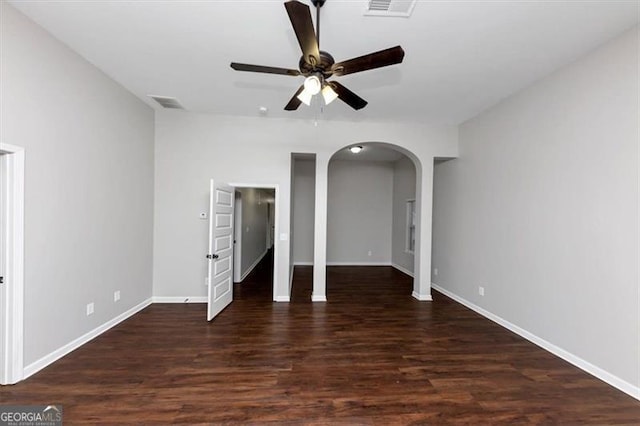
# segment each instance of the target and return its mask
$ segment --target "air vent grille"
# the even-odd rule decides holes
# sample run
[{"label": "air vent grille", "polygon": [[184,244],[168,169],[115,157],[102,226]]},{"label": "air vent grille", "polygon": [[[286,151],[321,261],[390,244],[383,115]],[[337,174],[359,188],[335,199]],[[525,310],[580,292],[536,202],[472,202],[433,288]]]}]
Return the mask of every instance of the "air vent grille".
[{"label": "air vent grille", "polygon": [[369,9],[367,10],[374,11],[388,11],[391,3],[391,0],[370,0],[369,3]]},{"label": "air vent grille", "polygon": [[184,108],[177,99],[169,97],[149,95],[149,97],[153,99],[160,104],[163,108],[174,109],[184,109]]},{"label": "air vent grille", "polygon": [[367,9],[364,15],[371,16],[405,17],[410,17],[417,0],[369,0]]}]

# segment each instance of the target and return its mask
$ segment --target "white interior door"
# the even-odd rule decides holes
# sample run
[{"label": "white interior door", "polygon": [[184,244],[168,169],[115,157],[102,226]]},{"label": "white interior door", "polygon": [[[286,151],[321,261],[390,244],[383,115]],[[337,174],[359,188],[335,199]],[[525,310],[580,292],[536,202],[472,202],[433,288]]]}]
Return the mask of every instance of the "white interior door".
[{"label": "white interior door", "polygon": [[232,302],[233,298],[233,227],[233,212],[235,199],[233,187],[222,184],[216,184],[212,178],[210,185],[209,234],[209,248],[207,256],[208,266],[208,306],[207,319],[210,321]]}]

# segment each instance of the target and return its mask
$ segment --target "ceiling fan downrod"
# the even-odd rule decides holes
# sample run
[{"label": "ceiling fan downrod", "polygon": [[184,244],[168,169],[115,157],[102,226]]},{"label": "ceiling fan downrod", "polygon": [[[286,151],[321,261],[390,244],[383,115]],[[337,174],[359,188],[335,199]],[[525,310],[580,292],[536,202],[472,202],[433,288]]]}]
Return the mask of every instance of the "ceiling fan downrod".
[{"label": "ceiling fan downrod", "polygon": [[318,47],[318,50],[320,47],[320,9],[324,4],[326,0],[311,0],[312,4],[316,7],[316,39]]}]

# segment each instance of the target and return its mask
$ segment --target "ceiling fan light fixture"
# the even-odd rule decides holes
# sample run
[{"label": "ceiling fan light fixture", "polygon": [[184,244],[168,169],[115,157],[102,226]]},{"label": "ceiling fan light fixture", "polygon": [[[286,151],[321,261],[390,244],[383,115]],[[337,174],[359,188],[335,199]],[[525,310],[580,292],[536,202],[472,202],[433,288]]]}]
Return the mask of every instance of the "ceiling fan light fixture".
[{"label": "ceiling fan light fixture", "polygon": [[326,105],[328,105],[336,99],[338,98],[338,95],[329,84],[325,84],[324,88],[322,90],[322,95],[324,99]]},{"label": "ceiling fan light fixture", "polygon": [[350,151],[355,154],[357,154],[364,148],[361,146],[353,146],[349,148]]},{"label": "ceiling fan light fixture", "polygon": [[[287,111],[294,111],[303,103],[310,107],[313,96],[323,91],[325,105],[338,98],[355,110],[360,110],[366,106],[367,102],[356,94],[345,87],[337,81],[332,81],[327,89],[325,78],[338,77],[402,63],[405,53],[400,45],[338,62],[328,52],[320,50],[319,40],[320,30],[320,10],[326,0],[310,0],[316,10],[316,17],[315,28],[310,8],[306,3],[298,0],[285,0],[284,5],[297,40],[302,52],[302,56],[298,63],[298,69],[275,67],[232,62],[230,65],[232,69],[238,71],[306,77],[303,86],[297,90],[284,108]],[[376,11],[380,8],[396,9],[392,2],[409,3],[409,0],[370,0]]]},{"label": "ceiling fan light fixture", "polygon": [[308,106],[310,106],[311,101],[313,94],[309,91],[305,88],[297,97],[301,102]]},{"label": "ceiling fan light fixture", "polygon": [[315,95],[320,92],[321,88],[321,83],[320,78],[316,75],[312,75],[310,76],[309,76],[305,79],[304,84],[305,91],[309,92],[311,96]]}]

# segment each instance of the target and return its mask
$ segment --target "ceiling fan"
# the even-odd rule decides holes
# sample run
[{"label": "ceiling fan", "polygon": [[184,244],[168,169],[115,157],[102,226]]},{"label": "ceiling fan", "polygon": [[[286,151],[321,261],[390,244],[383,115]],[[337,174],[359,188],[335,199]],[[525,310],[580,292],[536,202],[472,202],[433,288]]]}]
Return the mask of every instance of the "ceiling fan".
[{"label": "ceiling fan", "polygon": [[366,101],[336,81],[327,81],[332,77],[345,75],[396,64],[403,62],[404,52],[400,46],[394,47],[336,63],[331,55],[327,52],[319,49],[320,22],[320,9],[324,4],[326,0],[311,0],[316,9],[316,30],[314,30],[310,7],[296,0],[292,0],[284,3],[302,52],[302,56],[299,61],[299,70],[231,62],[231,66],[234,70],[295,76],[301,75],[306,77],[304,83],[296,92],[284,109],[289,111],[296,110],[302,102],[310,106],[312,97],[321,92],[326,104],[338,98],[356,110],[362,109],[367,105]]}]

